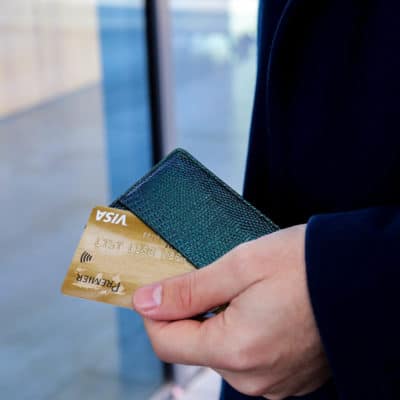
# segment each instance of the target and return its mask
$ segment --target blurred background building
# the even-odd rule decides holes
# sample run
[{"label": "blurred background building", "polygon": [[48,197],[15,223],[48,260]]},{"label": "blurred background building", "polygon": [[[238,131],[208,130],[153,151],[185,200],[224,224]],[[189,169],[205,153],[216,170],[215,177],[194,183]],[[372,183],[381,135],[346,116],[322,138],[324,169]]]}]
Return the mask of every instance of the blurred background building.
[{"label": "blurred background building", "polygon": [[2,398],[24,400],[104,399],[195,398],[217,398],[218,378],[196,368],[163,365],[153,354],[140,319],[134,313],[106,305],[65,297],[60,294],[60,286],[91,208],[96,205],[107,204],[147,171],[157,158],[177,146],[186,148],[224,180],[240,192],[242,187],[255,76],[257,0],[2,0],[0,6],[0,204],[1,208],[0,257],[1,280],[3,288],[0,292],[0,392]]}]

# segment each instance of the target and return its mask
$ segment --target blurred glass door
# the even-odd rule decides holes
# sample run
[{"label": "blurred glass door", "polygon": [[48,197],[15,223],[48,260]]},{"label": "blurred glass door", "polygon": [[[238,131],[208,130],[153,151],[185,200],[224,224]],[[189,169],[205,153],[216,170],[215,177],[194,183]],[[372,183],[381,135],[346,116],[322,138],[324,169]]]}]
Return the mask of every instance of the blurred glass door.
[{"label": "blurred glass door", "polygon": [[243,180],[252,105],[254,92],[256,68],[256,39],[258,0],[171,0],[171,23],[174,75],[175,121],[178,144],[191,152],[237,190],[241,191]]},{"label": "blurred glass door", "polygon": [[117,311],[109,305],[69,298],[61,295],[60,286],[90,211],[94,205],[106,204],[148,170],[152,162],[146,67],[144,2],[139,0],[2,0],[0,6],[0,181],[0,205],[3,212],[0,234],[0,265],[2,277],[7,284],[0,293],[0,315],[3,322],[0,331],[0,392],[3,399],[69,400],[74,399],[146,399],[163,382],[162,365],[153,354],[140,320],[133,313]]}]

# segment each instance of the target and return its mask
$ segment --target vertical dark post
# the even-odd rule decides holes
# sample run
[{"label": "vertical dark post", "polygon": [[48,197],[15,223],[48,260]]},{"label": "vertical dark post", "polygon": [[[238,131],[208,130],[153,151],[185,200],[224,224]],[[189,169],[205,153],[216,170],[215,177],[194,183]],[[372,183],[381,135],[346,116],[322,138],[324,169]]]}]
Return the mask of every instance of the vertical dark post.
[{"label": "vertical dark post", "polygon": [[174,85],[172,69],[172,53],[170,21],[170,5],[168,0],[147,0],[145,5],[148,65],[149,89],[151,112],[152,138],[153,140],[153,161],[158,162],[164,155],[172,150],[175,146],[174,105],[173,87]]},{"label": "vertical dark post", "polygon": [[157,163],[161,159],[163,154],[162,147],[162,130],[161,105],[159,71],[160,66],[158,57],[159,51],[157,40],[158,35],[157,18],[157,9],[156,0],[146,0],[145,8],[147,56],[149,97],[151,114],[151,126],[153,150],[153,163]]}]

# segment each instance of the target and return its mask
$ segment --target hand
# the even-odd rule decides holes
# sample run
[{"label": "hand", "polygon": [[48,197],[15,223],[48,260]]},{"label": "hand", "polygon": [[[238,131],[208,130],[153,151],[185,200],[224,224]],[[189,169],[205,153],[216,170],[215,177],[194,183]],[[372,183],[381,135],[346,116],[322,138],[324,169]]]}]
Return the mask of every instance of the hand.
[{"label": "hand", "polygon": [[[158,284],[139,289],[133,299],[134,308],[145,318],[145,325],[155,351],[165,362],[207,366],[213,368],[238,391],[251,396],[264,396],[271,400],[277,400],[290,396],[306,394],[315,390],[327,380],[330,374],[312,311],[307,288],[304,255],[305,226],[301,225],[277,232],[239,246],[209,266],[194,272],[166,280]],[[226,310],[214,317],[203,322],[186,319],[228,302],[230,303]]]}]

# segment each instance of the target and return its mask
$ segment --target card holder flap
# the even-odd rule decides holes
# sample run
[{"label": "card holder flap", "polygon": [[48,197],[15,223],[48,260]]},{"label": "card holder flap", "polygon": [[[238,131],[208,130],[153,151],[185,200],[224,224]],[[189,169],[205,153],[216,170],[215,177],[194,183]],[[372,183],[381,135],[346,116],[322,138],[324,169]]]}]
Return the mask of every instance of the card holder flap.
[{"label": "card holder flap", "polygon": [[199,268],[211,263],[241,243],[252,240],[273,232],[279,229],[276,225],[186,151],[181,149],[176,149],[156,165],[124,194],[111,204],[112,207],[130,210],[179,252],[195,266]]}]

